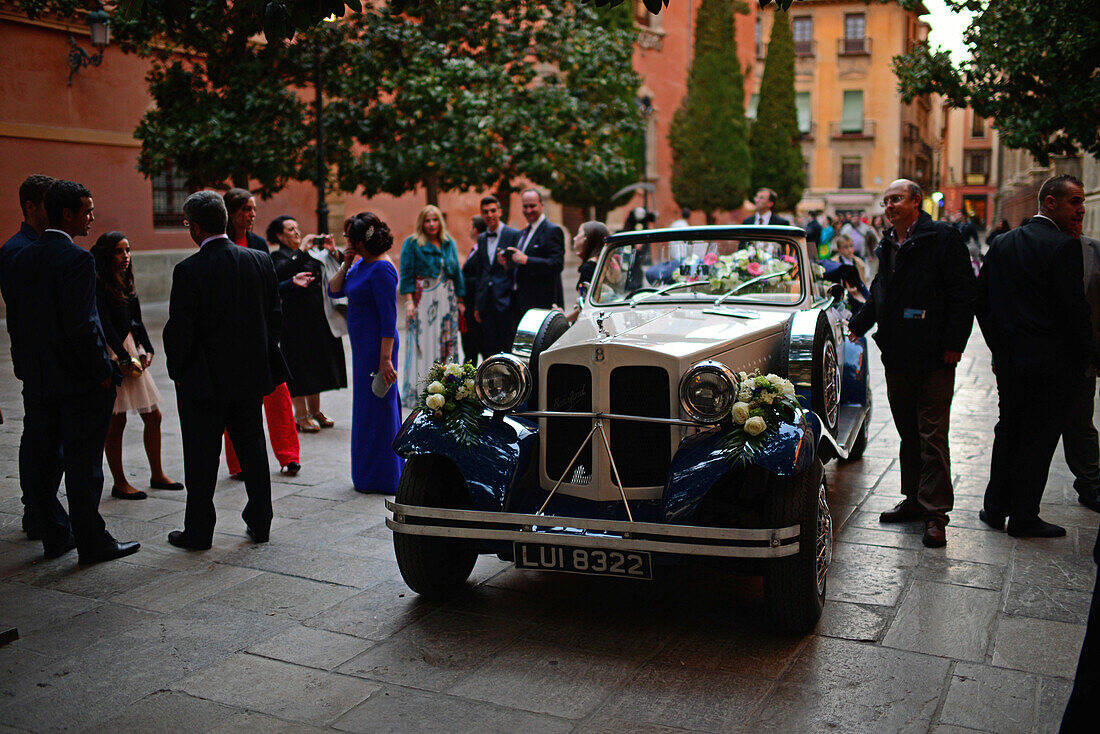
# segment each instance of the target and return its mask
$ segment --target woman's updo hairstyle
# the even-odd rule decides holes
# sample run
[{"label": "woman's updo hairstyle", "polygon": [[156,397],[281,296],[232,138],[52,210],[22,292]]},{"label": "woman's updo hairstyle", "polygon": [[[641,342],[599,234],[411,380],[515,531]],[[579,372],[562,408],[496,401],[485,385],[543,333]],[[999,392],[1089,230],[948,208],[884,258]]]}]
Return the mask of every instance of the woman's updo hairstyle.
[{"label": "woman's updo hairstyle", "polygon": [[597,221],[588,221],[581,225],[581,230],[584,234],[585,238],[584,245],[584,250],[581,254],[581,261],[589,259],[595,253],[599,253],[602,249],[606,239],[609,235],[609,231],[604,223]]},{"label": "woman's updo hairstyle", "polygon": [[373,255],[378,256],[391,249],[393,242],[393,237],[389,228],[378,216],[371,212],[364,212],[354,217],[347,228],[346,236],[348,241],[363,249]]}]

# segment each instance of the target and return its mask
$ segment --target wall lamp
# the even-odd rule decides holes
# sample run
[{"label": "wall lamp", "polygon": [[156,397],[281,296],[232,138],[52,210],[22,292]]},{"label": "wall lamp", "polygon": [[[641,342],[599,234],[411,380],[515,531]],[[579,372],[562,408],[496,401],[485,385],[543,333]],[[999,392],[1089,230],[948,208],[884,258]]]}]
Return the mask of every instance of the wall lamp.
[{"label": "wall lamp", "polygon": [[72,34],[69,35],[70,49],[68,55],[68,60],[70,71],[68,83],[71,87],[73,76],[82,68],[88,66],[98,66],[102,61],[104,50],[110,43],[109,14],[100,6],[95,10],[86,14],[86,21],[89,26],[92,46],[99,49],[98,53],[90,54],[77,44]]}]

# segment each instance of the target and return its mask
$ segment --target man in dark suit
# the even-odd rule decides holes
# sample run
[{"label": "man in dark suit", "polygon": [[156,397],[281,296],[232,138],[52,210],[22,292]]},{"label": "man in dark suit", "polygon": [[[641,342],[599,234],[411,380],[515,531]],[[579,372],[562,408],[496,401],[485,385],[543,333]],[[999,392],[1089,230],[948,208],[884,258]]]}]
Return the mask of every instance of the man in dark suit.
[{"label": "man in dark suit", "polygon": [[[1070,416],[1062,437],[1066,462],[1075,477],[1074,485],[1080,504],[1100,513],[1100,440],[1094,422],[1094,404],[1097,385],[1095,368],[1090,367],[1070,401]],[[1084,236],[1078,231],[1070,234],[1080,237],[1082,245],[1085,300],[1088,305],[1093,335],[1094,346],[1100,349],[1100,241]]]},{"label": "man in dark suit", "polygon": [[478,237],[478,246],[473,256],[476,260],[473,268],[479,284],[475,302],[475,318],[482,327],[484,338],[484,349],[487,356],[510,351],[516,328],[513,306],[514,280],[510,259],[511,249],[519,245],[519,231],[502,224],[500,220],[501,211],[498,198],[486,195],[480,202],[481,214],[487,225],[487,231]]},{"label": "man in dark suit", "polygon": [[[10,303],[14,295],[14,290],[5,284],[5,274],[10,272],[9,265],[16,254],[27,246],[36,242],[49,225],[44,203],[45,193],[55,180],[51,177],[34,173],[23,181],[19,190],[19,198],[23,219],[20,229],[0,247],[0,290],[6,303]],[[30,540],[40,540],[42,536],[38,518],[34,514],[29,498],[31,477],[35,469],[26,452],[25,441],[21,439],[19,457],[19,472],[24,511],[21,526]],[[61,478],[59,474],[52,480],[52,486],[58,486]],[[60,471],[60,459],[53,465]],[[9,321],[8,328],[10,333],[13,324]]]},{"label": "man in dark suit", "polygon": [[192,240],[201,248],[174,268],[168,321],[163,331],[167,369],[176,386],[183,444],[187,497],[184,531],[171,531],[168,540],[174,546],[198,550],[210,549],[216,519],[213,498],[217,478],[222,433],[227,430],[243,470],[248,501],[242,513],[250,537],[256,542],[268,541],[272,516],[269,466],[261,418],[262,399],[288,378],[288,371],[278,346],[281,311],[274,268],[267,254],[234,245],[226,235],[227,212],[221,196],[206,190],[190,195],[183,208]]},{"label": "man in dark suit", "polygon": [[1002,530],[1008,516],[1008,533],[1016,537],[1064,537],[1066,529],[1039,519],[1040,503],[1053,453],[1069,416],[1072,397],[1088,367],[1097,363],[1084,293],[1081,242],[1070,234],[1079,230],[1084,214],[1084,194],[1081,182],[1070,176],[1057,176],[1045,182],[1039,192],[1039,213],[1026,225],[1000,236],[988,252],[979,276],[977,317],[992,354],[999,396],[999,419],[994,431],[990,474],[980,518],[989,526]]},{"label": "man in dark suit", "polygon": [[[109,356],[95,301],[95,267],[92,255],[74,244],[73,237],[86,235],[94,218],[94,204],[89,190],[75,181],[55,181],[43,197],[49,224],[41,236],[14,256],[5,275],[10,296],[8,318],[15,374],[23,383],[25,417],[23,441],[27,467],[34,470],[28,481],[30,508],[39,519],[45,557],[57,558],[76,546],[82,565],[110,560],[137,552],[139,543],[119,543],[107,531],[98,509],[103,484],[102,461],[104,444],[121,373]],[[69,515],[57,500],[58,480],[64,472]]]},{"label": "man in dark suit", "polygon": [[762,188],[756,194],[753,201],[756,212],[744,219],[743,224],[750,225],[766,225],[789,226],[789,221],[782,217],[775,215],[772,211],[777,201],[777,192],[768,188]]},{"label": "man in dark suit", "polygon": [[531,308],[549,309],[555,305],[562,306],[564,301],[561,276],[565,255],[564,230],[546,219],[541,195],[536,189],[528,189],[521,194],[521,201],[523,214],[528,224],[520,233],[519,245],[510,249],[510,260],[515,266],[515,291],[516,323]]}]

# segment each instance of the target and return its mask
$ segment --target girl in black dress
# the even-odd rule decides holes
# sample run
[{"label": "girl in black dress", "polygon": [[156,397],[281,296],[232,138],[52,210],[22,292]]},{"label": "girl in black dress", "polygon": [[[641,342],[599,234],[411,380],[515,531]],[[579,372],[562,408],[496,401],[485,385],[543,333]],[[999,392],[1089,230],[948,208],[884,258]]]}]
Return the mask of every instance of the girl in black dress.
[{"label": "girl in black dress", "polygon": [[100,236],[91,250],[95,260],[97,275],[97,307],[108,346],[118,362],[123,374],[123,382],[119,387],[105,443],[105,455],[114,480],[111,493],[115,498],[139,500],[147,497],[146,493],[133,487],[126,479],[122,459],[122,436],[127,420],[127,412],[138,412],[144,424],[144,444],[151,471],[150,487],[154,489],[182,490],[185,485],[167,477],[161,463],[161,414],[158,407],[161,397],[148,370],[153,360],[154,349],[142,321],[139,299],[136,294],[131,264],[130,245],[123,232],[113,231]]},{"label": "girl in black dress", "polygon": [[583,223],[573,239],[572,248],[581,260],[577,289],[578,293],[578,301],[570,312],[566,312],[566,318],[571,322],[575,322],[581,312],[581,304],[590,286],[594,275],[598,257],[609,234],[607,227],[602,223],[595,220]]}]

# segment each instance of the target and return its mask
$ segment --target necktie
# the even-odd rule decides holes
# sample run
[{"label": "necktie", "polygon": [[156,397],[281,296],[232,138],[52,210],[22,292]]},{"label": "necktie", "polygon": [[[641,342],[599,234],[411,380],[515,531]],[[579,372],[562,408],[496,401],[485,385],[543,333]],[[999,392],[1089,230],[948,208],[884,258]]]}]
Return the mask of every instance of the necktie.
[{"label": "necktie", "polygon": [[530,225],[524,229],[520,249],[521,252],[525,252],[529,239],[531,235],[531,229]]}]

